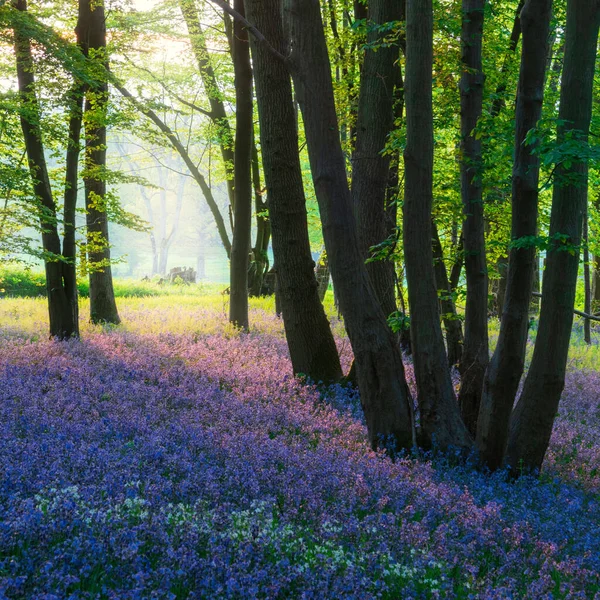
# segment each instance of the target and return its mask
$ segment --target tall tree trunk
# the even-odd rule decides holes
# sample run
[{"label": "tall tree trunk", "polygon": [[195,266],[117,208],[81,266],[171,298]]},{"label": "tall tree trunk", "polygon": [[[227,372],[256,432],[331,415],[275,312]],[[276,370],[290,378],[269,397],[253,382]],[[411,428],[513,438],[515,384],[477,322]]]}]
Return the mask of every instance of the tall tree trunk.
[{"label": "tall tree trunk", "polygon": [[[253,123],[252,78],[248,33],[246,27],[237,19],[234,23],[234,44],[233,51],[236,97],[236,124],[234,186],[234,225],[231,254],[230,271],[230,304],[229,319],[231,323],[245,330],[249,328],[248,309],[248,275],[249,255],[251,244],[252,192],[251,160],[252,156]],[[244,16],[244,0],[234,0],[234,8],[240,15]]]},{"label": "tall tree trunk", "polygon": [[[477,441],[482,459],[490,468],[495,469],[501,465],[508,432],[509,421],[519,383],[523,372],[528,331],[529,311],[537,253],[535,246],[515,247],[510,248],[506,294],[498,342],[486,374],[478,424]],[[548,36],[552,11],[552,0],[527,0],[521,14],[523,37],[523,46],[517,97],[515,132],[515,154],[512,179],[512,218],[511,237],[513,241],[537,235],[539,167],[540,161],[533,146],[525,144],[526,135],[537,123],[541,117],[545,78]]]},{"label": "tall tree trunk", "polygon": [[462,32],[461,36],[462,58],[462,74],[460,82],[461,116],[461,193],[465,218],[463,228],[467,289],[463,351],[459,368],[461,375],[459,402],[463,418],[470,432],[475,435],[485,372],[489,361],[487,313],[488,309],[488,285],[484,230],[484,218],[481,177],[481,143],[474,131],[482,111],[484,76],[482,70],[482,41],[485,0],[462,0]]},{"label": "tall tree trunk", "polygon": [[[42,248],[49,256],[44,259],[48,303],[50,336],[65,339],[78,334],[78,323],[74,320],[76,313],[72,306],[73,294],[65,284],[63,277],[65,264],[57,258],[61,256],[61,243],[57,227],[57,216],[56,207],[52,193],[44,152],[40,122],[40,109],[36,93],[33,58],[30,40],[17,21],[14,28],[14,43],[20,106],[21,110],[20,122],[23,133],[29,168],[33,184],[33,191],[37,200],[40,204],[39,213],[40,228],[42,232]],[[27,0],[14,0],[13,5],[17,11],[27,12]],[[72,159],[68,166],[72,167]]]},{"label": "tall tree trunk", "polygon": [[[87,88],[84,117],[85,131],[85,164],[84,177],[86,212],[88,264],[91,269],[89,273],[90,291],[90,318],[93,323],[104,322],[118,324],[120,321],[115,300],[112,276],[108,221],[106,207],[106,130],[108,87],[103,69],[98,68],[98,81]],[[104,67],[109,63],[106,53],[106,29],[104,5],[103,0],[80,0],[80,13],[85,15],[82,20],[81,46],[85,55]]]},{"label": "tall tree trunk", "polygon": [[284,13],[289,27],[291,52],[288,61],[303,116],[312,175],[320,211],[326,248],[334,284],[356,361],[359,388],[372,447],[409,448],[415,443],[412,408],[400,353],[393,335],[388,327],[367,272],[358,244],[357,234],[341,145],[334,101],[330,64],[317,0],[284,0]]},{"label": "tall tree trunk", "polygon": [[433,253],[435,277],[444,327],[446,332],[446,343],[448,359],[448,365],[453,366],[459,363],[461,357],[463,340],[461,322],[457,314],[447,274],[446,267],[444,263],[443,251],[437,227],[432,220],[433,246]]},{"label": "tall tree trunk", "polygon": [[[387,34],[376,28],[388,22],[403,20],[405,16],[404,3],[397,0],[371,0],[369,4],[370,31],[367,37],[367,48],[362,69],[358,108],[355,149],[352,159],[352,194],[361,253],[366,260],[370,255],[370,248],[385,241],[393,232],[386,214],[386,192],[389,181],[390,156],[383,153],[388,136],[394,125],[394,89],[401,81],[399,64],[399,47],[394,44],[380,45]],[[385,315],[388,316],[396,310],[394,271],[393,261],[389,259],[367,262],[367,269]]]},{"label": "tall tree trunk", "polygon": [[432,64],[433,56],[433,12],[431,0],[408,0],[406,15],[406,61],[405,94],[407,131],[404,155],[405,168],[404,235],[404,252],[411,321],[411,342],[419,401],[423,442],[427,445],[435,444],[441,448],[452,446],[467,447],[471,445],[470,436],[460,416],[453,389],[441,327],[433,264],[431,221],[432,214],[433,152]]},{"label": "tall tree trunk", "polygon": [[71,335],[79,337],[79,314],[76,261],[77,252],[75,232],[76,210],[78,191],[78,172],[81,147],[80,143],[83,111],[84,85],[75,82],[70,95],[70,101],[69,134],[66,158],[65,187],[64,196],[64,216],[63,253],[62,273],[64,288],[70,307],[72,315],[73,330]]},{"label": "tall tree trunk", "polygon": [[[319,298],[308,234],[307,218],[290,77],[284,64],[276,59],[262,46],[252,40],[252,52],[260,127],[260,136],[277,273],[278,293],[292,365],[295,374],[304,374],[314,381],[332,382],[341,379],[342,373],[336,346],[329,323]],[[267,38],[273,46],[281,52],[286,49],[279,0],[246,0],[247,17]]]},{"label": "tall tree trunk", "polygon": [[[555,173],[550,228],[551,245],[548,249],[546,270],[544,275],[540,318],[534,353],[522,393],[511,420],[505,461],[513,469],[535,470],[541,467],[547,449],[564,384],[565,372],[573,318],[573,310],[578,270],[583,215],[587,199],[587,163],[573,161],[568,166],[558,164]],[[579,131],[586,142],[591,118],[592,91],[600,15],[600,0],[568,0],[564,65],[561,84],[561,92],[557,138],[560,144],[571,131]]]}]

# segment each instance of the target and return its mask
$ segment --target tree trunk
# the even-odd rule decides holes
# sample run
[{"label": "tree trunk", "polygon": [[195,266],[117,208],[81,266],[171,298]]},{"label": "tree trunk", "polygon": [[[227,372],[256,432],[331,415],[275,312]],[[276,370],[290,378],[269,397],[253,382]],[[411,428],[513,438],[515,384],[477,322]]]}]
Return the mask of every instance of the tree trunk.
[{"label": "tree trunk", "polygon": [[[478,424],[477,441],[482,459],[490,468],[495,469],[501,465],[508,432],[509,420],[520,380],[523,372],[528,331],[529,313],[537,254],[535,246],[510,248],[506,294],[498,342],[486,374]],[[552,0],[527,0],[521,14],[523,37],[523,47],[517,96],[515,134],[515,155],[512,180],[512,218],[511,239],[516,240],[537,234],[539,167],[540,161],[533,146],[524,144],[526,135],[535,126],[541,117],[546,66],[548,36],[552,9]]]},{"label": "tree trunk", "polygon": [[520,16],[525,0],[519,0],[515,13],[512,30],[510,35],[508,52],[505,56],[500,72],[501,77],[500,82],[496,89],[490,113],[494,117],[498,116],[506,104],[505,96],[506,94],[509,66],[513,55],[517,48],[522,29]]},{"label": "tree trunk", "polygon": [[326,248],[334,284],[356,361],[361,402],[364,409],[371,447],[397,448],[410,448],[415,441],[411,402],[400,353],[393,335],[388,327],[369,277],[359,248],[350,192],[348,188],[344,157],[341,147],[333,93],[330,65],[319,8],[319,0],[284,0],[284,13],[289,27],[291,52],[288,61],[303,116],[312,175],[320,211]]},{"label": "tree trunk", "polygon": [[69,136],[66,157],[65,188],[64,195],[64,216],[63,253],[62,273],[64,289],[71,309],[73,327],[72,336],[79,337],[79,313],[76,263],[77,251],[75,234],[76,230],[76,209],[78,193],[78,178],[79,158],[81,150],[81,134],[83,111],[84,85],[76,82],[72,90],[70,99]]},{"label": "tree trunk", "polygon": [[[541,293],[540,268],[540,255],[538,250],[536,248],[535,253],[534,263],[533,284],[532,291],[534,292]],[[533,314],[538,314],[540,306],[540,299],[534,295],[532,295],[530,303],[530,312]]]},{"label": "tree trunk", "polygon": [[[546,270],[544,275],[540,318],[534,353],[522,393],[511,420],[506,456],[506,462],[512,469],[529,471],[541,468],[550,437],[564,383],[566,364],[573,318],[573,310],[578,270],[583,215],[587,199],[587,163],[573,161],[567,166],[559,163],[555,172],[550,228],[551,245],[548,249]],[[562,79],[557,140],[562,143],[571,130],[579,131],[586,142],[591,118],[592,91],[600,14],[600,0],[568,0],[564,64]]]},{"label": "tree trunk", "polygon": [[598,313],[600,310],[600,256],[594,256],[594,264],[592,286],[592,310],[594,314]]},{"label": "tree trunk", "polygon": [[[294,374],[304,374],[314,381],[333,382],[343,377],[335,342],[318,293],[308,235],[308,228],[290,76],[283,62],[276,60],[264,47],[252,40],[252,51],[260,126],[260,135],[277,273],[278,295]],[[248,18],[269,40],[273,46],[283,53],[285,46],[279,0],[246,0]]]},{"label": "tree trunk", "polygon": [[[97,81],[87,89],[84,118],[85,130],[85,167],[84,176],[87,234],[87,247],[90,289],[90,318],[93,323],[104,322],[118,324],[120,320],[117,309],[114,294],[111,266],[108,221],[106,207],[106,130],[108,86],[104,75],[100,75]],[[81,46],[84,54],[104,67],[108,64],[106,52],[106,29],[104,5],[103,1],[80,0],[80,12],[85,15],[82,22],[81,37]]]},{"label": "tree trunk", "polygon": [[254,276],[249,282],[249,292],[250,296],[260,296],[262,292],[264,277],[269,269],[268,248],[271,235],[271,228],[267,204],[263,197],[264,192],[261,185],[259,160],[258,151],[255,143],[253,141],[252,158],[252,179],[254,191],[254,196],[256,220],[256,233],[255,244],[253,250]]},{"label": "tree trunk", "polygon": [[441,327],[433,264],[431,222],[433,171],[433,119],[432,96],[433,23],[432,0],[412,1],[407,2],[406,25],[407,30],[405,92],[407,135],[404,154],[405,170],[405,193],[403,226],[405,262],[411,321],[411,341],[424,444],[437,446],[444,449],[450,446],[469,447],[471,443],[469,434],[461,418],[454,394]]},{"label": "tree trunk", "polygon": [[[587,198],[586,196],[586,206],[584,212],[583,235],[583,251],[584,273],[584,312],[588,315],[592,313],[591,306],[591,281],[589,244],[589,232]],[[589,318],[585,318],[584,321],[584,340],[586,344],[591,345],[591,322]]]},{"label": "tree trunk", "polygon": [[318,287],[318,294],[320,302],[323,303],[325,298],[326,293],[329,286],[330,276],[330,270],[326,253],[323,253],[319,259],[315,268],[315,275]]},{"label": "tree trunk", "polygon": [[465,218],[463,226],[463,234],[465,257],[465,271],[467,286],[463,351],[459,368],[461,375],[459,398],[462,416],[471,434],[475,435],[485,372],[489,361],[487,318],[488,308],[488,285],[484,230],[484,218],[481,176],[481,143],[474,131],[482,110],[484,76],[482,70],[482,41],[485,0],[462,0],[462,31],[461,36],[462,58],[462,74],[460,82],[461,117],[461,193]]},{"label": "tree trunk", "polygon": [[[389,22],[404,20],[404,3],[397,0],[370,0],[369,7],[371,29],[367,37],[367,43],[376,46],[366,50],[362,69],[357,118],[355,151],[352,158],[352,194],[361,254],[366,259],[371,256],[370,248],[385,241],[393,232],[386,214],[386,192],[389,181],[390,156],[383,153],[388,136],[394,125],[394,90],[401,80],[398,61],[400,48],[394,44],[380,45],[387,34],[375,28]],[[386,317],[396,310],[394,271],[393,260],[387,259],[367,262],[368,272]]]},{"label": "tree trunk", "polygon": [[437,228],[432,220],[433,246],[433,255],[436,286],[438,293],[443,322],[446,333],[446,343],[448,359],[448,365],[453,366],[459,363],[461,357],[463,340],[461,322],[457,314],[448,278],[443,256],[443,251]]},{"label": "tree trunk", "polygon": [[[48,254],[44,262],[48,303],[50,336],[65,339],[78,334],[78,323],[74,320],[76,313],[72,305],[73,293],[63,279],[65,265],[59,258],[61,254],[61,243],[57,228],[57,215],[45,158],[40,123],[40,109],[36,94],[33,59],[30,40],[25,32],[21,32],[18,21],[14,28],[14,43],[20,106],[21,110],[20,120],[35,197],[41,206],[38,211],[44,252]],[[27,0],[15,0],[13,4],[17,11],[27,12]],[[72,158],[69,163],[70,169],[69,174],[72,174]],[[75,295],[75,307],[77,302]]]},{"label": "tree trunk", "polygon": [[[231,323],[245,330],[249,328],[248,307],[248,275],[249,255],[251,243],[252,195],[251,160],[252,156],[253,123],[252,80],[248,34],[247,30],[241,22],[237,20],[234,23],[234,44],[233,51],[236,97],[236,124],[234,186],[234,225],[230,265],[230,304],[229,319]],[[244,0],[234,0],[234,8],[239,14],[244,15]]]}]

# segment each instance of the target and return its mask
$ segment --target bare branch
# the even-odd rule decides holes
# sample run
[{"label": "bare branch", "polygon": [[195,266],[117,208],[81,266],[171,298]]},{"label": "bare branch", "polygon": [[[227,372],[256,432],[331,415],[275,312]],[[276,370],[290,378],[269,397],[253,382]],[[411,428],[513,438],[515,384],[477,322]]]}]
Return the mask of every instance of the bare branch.
[{"label": "bare branch", "polygon": [[157,78],[150,69],[136,65],[131,59],[125,56],[125,60],[135,68],[146,73],[168,93],[171,96],[184,105],[214,120],[215,116],[214,113],[186,100],[168,88],[162,79]]},{"label": "bare branch", "polygon": [[[576,309],[573,309],[573,313],[586,319],[587,319],[600,322],[600,317],[583,312]],[[532,292],[532,295],[536,297],[543,298],[543,297],[542,293],[536,292]]]}]

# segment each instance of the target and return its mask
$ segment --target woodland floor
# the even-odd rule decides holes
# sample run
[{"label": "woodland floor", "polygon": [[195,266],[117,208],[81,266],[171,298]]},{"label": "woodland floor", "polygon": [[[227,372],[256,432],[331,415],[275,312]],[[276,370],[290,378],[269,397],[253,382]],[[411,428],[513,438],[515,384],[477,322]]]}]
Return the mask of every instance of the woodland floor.
[{"label": "woodland floor", "polygon": [[[0,599],[295,598],[600,598],[600,350],[598,344],[586,349],[574,336],[567,383],[542,477],[509,483],[502,472],[490,477],[441,457],[404,458],[395,462],[369,451],[356,393],[337,387],[320,391],[292,379],[282,327],[268,300],[254,302],[251,333],[243,336],[227,326],[222,295],[119,299],[124,325],[113,329],[84,325],[81,341],[62,343],[45,340],[45,300],[0,300]],[[337,320],[335,326],[345,366],[351,359],[349,345]]]}]

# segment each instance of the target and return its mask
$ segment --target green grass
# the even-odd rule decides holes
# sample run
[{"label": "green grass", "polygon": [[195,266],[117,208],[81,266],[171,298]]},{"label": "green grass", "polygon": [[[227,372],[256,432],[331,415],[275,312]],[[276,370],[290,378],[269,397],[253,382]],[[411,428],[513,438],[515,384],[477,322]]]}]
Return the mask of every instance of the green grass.
[{"label": "green grass", "polygon": [[[226,317],[229,309],[229,298],[226,285],[202,282],[194,285],[160,284],[156,281],[139,281],[131,279],[114,279],[115,293],[124,328],[128,330],[135,329],[140,321],[139,312],[165,313],[164,323],[166,328],[166,314],[175,304],[182,313],[181,318],[175,324],[171,319],[169,326],[178,328],[173,333],[196,330],[199,317],[196,312],[200,309],[207,313],[203,320],[209,315]],[[0,325],[26,335],[43,336],[47,330],[47,313],[45,279],[43,272],[8,266],[0,269]],[[567,368],[571,370],[578,369],[600,370],[600,325],[592,330],[592,345],[588,346],[583,339],[583,319],[575,317]],[[86,322],[89,311],[89,286],[87,280],[81,280],[78,285],[80,296],[80,310],[83,333],[93,326]],[[274,296],[257,298],[249,298],[250,308],[272,314],[276,311]],[[499,331],[499,319],[489,319],[490,353],[494,351]],[[333,294],[330,289],[326,295],[324,305],[329,317],[337,317],[337,311],[334,305]],[[527,348],[526,366],[531,362],[537,326],[534,322]],[[341,336],[345,335],[343,323],[333,318],[334,332]],[[161,329],[161,319],[155,320],[152,325],[142,319],[148,327]],[[220,331],[221,325],[214,324],[214,328]]]},{"label": "green grass", "polygon": [[[225,285],[201,282],[196,284],[159,284],[157,280],[144,281],[129,279],[114,279],[115,297],[121,298],[184,295],[200,296],[217,293],[225,289]],[[17,298],[33,298],[46,296],[45,276],[43,272],[35,270],[8,266],[9,267],[0,267],[0,297]],[[89,283],[87,279],[79,279],[78,284],[80,298],[89,298]]]}]

